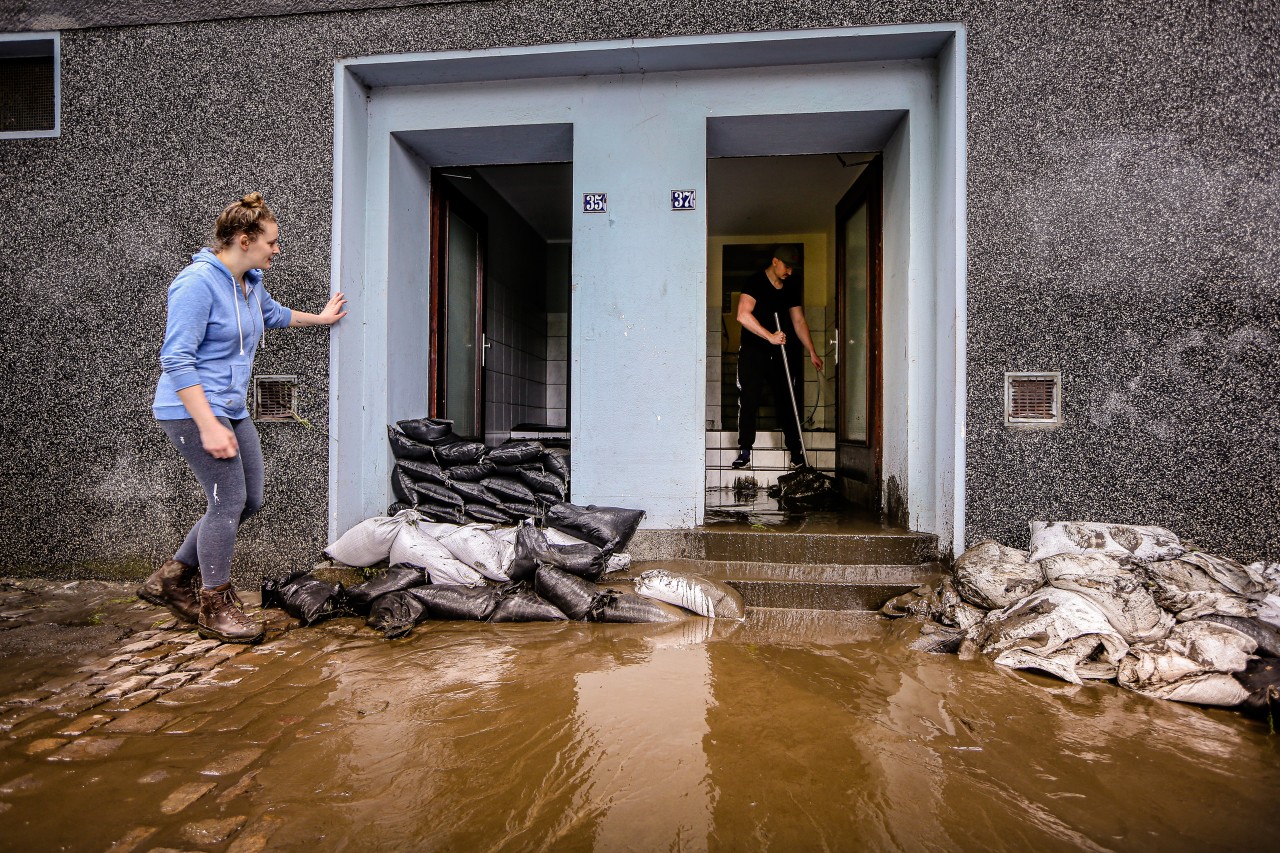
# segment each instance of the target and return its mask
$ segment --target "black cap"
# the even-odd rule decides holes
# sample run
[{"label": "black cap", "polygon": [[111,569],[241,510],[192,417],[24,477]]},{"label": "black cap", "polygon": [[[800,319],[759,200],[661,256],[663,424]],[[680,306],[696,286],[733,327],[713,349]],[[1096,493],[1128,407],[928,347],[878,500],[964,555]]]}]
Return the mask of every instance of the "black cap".
[{"label": "black cap", "polygon": [[775,248],[773,252],[773,257],[788,266],[793,268],[799,265],[799,254],[794,247],[787,245],[780,245]]}]

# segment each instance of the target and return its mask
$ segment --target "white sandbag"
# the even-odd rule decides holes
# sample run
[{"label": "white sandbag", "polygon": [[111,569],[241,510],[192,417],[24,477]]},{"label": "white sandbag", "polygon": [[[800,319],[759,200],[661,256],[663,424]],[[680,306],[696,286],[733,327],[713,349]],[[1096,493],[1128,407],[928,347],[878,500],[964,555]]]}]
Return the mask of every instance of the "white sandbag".
[{"label": "white sandbag", "polygon": [[[547,526],[542,530],[549,544],[558,546],[588,544],[585,540]],[[632,565],[632,558],[629,553],[619,552],[610,555],[604,569],[604,574],[627,570]]]},{"label": "white sandbag", "polygon": [[1187,621],[1213,613],[1247,618],[1253,616],[1256,608],[1250,597],[1263,598],[1260,586],[1254,585],[1239,563],[1193,551],[1173,560],[1152,562],[1134,567],[1135,571],[1146,581],[1157,604],[1177,616],[1178,620]]},{"label": "white sandbag", "polygon": [[941,624],[966,631],[982,621],[987,611],[965,602],[948,577],[943,577],[937,594],[938,604],[936,618]]},{"label": "white sandbag", "polygon": [[1040,563],[1048,583],[1057,588],[1079,593],[1089,600],[1103,612],[1111,626],[1129,643],[1157,641],[1167,636],[1175,621],[1173,616],[1161,609],[1136,573],[1123,567],[1114,559],[1104,554],[1095,553],[1082,555],[1062,554],[1049,557]]},{"label": "white sandbag", "polygon": [[1004,546],[992,540],[986,540],[971,547],[955,561],[955,588],[966,601],[985,610],[1004,608],[1019,601],[1044,585],[1045,579],[1038,563],[1029,561],[1027,552]]},{"label": "white sandbag", "polygon": [[484,576],[492,580],[505,582],[511,579],[503,567],[502,547],[487,531],[492,529],[492,525],[468,524],[439,537],[438,541],[448,549],[453,556]]},{"label": "white sandbag", "polygon": [[698,575],[673,572],[661,568],[643,572],[635,582],[635,591],[640,595],[680,607],[706,617],[741,619],[745,618],[745,608],[741,595],[730,586]]},{"label": "white sandbag", "polygon": [[1186,551],[1177,536],[1169,530],[1153,526],[1124,525],[1074,521],[1049,523],[1041,521],[1031,521],[1031,561],[1037,561],[1060,554],[1076,554],[1103,553],[1125,562],[1136,559],[1141,561],[1164,560],[1175,558]]},{"label": "white sandbag", "polygon": [[511,565],[515,558],[516,550],[516,542],[518,531],[518,527],[499,527],[489,531],[489,535],[498,543],[500,551],[499,563],[500,571],[509,578]]},{"label": "white sandbag", "polygon": [[325,554],[338,562],[355,567],[367,567],[388,559],[393,544],[402,527],[408,522],[420,518],[413,509],[405,509],[393,516],[382,516],[370,518],[355,525],[325,549]]},{"label": "white sandbag", "polygon": [[1280,563],[1267,563],[1259,561],[1244,567],[1250,572],[1260,578],[1263,585],[1270,594],[1280,595]]},{"label": "white sandbag", "polygon": [[1106,617],[1092,602],[1077,593],[1046,586],[1016,604],[988,613],[982,622],[970,629],[967,636],[976,642],[983,652],[998,664],[1019,669],[1037,669],[1079,685],[1084,678],[1106,679],[1114,676],[1116,666],[1127,650],[1128,644],[1111,626]]},{"label": "white sandbag", "polygon": [[432,584],[477,586],[484,585],[485,577],[458,559],[442,544],[427,532],[428,524],[404,524],[393,543],[390,554],[391,565],[409,566],[423,569]]},{"label": "white sandbag", "polygon": [[1280,628],[1280,595],[1274,594],[1268,594],[1262,601],[1257,603],[1257,609],[1256,618],[1267,623],[1275,627]]},{"label": "white sandbag", "polygon": [[1243,671],[1257,645],[1252,639],[1226,626],[1211,622],[1191,621],[1178,623],[1164,640],[1132,646],[1119,665],[1117,681],[1123,687],[1151,697],[1207,705],[1232,706],[1242,703],[1249,693],[1230,673]]},{"label": "white sandbag", "polygon": [[609,555],[604,570],[604,574],[628,570],[632,564],[632,559],[630,554],[626,553],[617,553]]}]

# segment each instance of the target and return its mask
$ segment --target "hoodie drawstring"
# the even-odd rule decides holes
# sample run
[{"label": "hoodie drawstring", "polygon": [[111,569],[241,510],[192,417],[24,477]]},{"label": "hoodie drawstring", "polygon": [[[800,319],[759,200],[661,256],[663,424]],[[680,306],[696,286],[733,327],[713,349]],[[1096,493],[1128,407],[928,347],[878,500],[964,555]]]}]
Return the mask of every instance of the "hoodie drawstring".
[{"label": "hoodie drawstring", "polygon": [[[235,304],[238,334],[239,332],[240,347],[239,354],[245,356],[243,330],[238,304],[240,295],[240,286],[232,276],[233,292],[233,296]],[[265,313],[261,301],[256,292],[256,288],[251,290],[258,305],[262,326],[262,330],[259,343],[262,349],[266,349],[265,332]]]}]

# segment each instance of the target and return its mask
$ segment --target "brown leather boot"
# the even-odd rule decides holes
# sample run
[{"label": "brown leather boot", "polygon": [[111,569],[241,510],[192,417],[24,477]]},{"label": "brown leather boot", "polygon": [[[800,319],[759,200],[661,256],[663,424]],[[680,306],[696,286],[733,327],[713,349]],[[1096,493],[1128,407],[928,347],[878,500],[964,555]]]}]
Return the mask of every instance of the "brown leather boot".
[{"label": "brown leather boot", "polygon": [[198,631],[201,636],[229,643],[255,643],[260,641],[264,634],[264,625],[250,618],[243,612],[238,598],[229,582],[213,589],[201,589],[199,593],[200,604],[199,608]]},{"label": "brown leather boot", "polygon": [[199,602],[196,591],[199,575],[198,568],[170,559],[163,563],[143,584],[137,591],[137,596],[150,603],[166,607],[179,619],[189,622],[197,622],[199,613]]}]

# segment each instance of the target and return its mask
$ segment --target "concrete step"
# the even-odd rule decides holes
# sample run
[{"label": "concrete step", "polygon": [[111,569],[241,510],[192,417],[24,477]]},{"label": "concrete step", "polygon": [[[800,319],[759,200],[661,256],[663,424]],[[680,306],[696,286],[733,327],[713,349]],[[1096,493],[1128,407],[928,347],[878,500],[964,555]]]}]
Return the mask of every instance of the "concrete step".
[{"label": "concrete step", "polygon": [[726,523],[685,530],[639,530],[627,549],[635,560],[688,559],[743,563],[760,563],[790,565],[856,566],[915,565],[939,561],[938,541],[935,535],[869,525],[778,525]]}]

